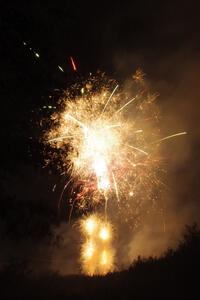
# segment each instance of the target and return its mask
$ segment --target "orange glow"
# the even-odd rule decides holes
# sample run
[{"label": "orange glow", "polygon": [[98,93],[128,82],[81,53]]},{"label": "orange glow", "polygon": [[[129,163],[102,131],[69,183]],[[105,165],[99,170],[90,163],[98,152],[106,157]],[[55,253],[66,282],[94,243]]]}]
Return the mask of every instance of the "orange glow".
[{"label": "orange glow", "polygon": [[76,71],[77,71],[77,69],[76,65],[72,56],[70,56],[70,58],[73,70]]}]

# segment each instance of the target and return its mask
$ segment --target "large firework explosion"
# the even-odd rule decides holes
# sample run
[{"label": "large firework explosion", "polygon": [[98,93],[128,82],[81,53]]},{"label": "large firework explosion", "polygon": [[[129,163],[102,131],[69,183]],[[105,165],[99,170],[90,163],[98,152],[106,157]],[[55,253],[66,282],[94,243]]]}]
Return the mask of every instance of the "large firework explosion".
[{"label": "large firework explosion", "polygon": [[[76,84],[66,91],[59,101],[61,111],[51,116],[51,129],[46,133],[45,138],[52,148],[51,159],[55,159],[60,162],[59,166],[68,179],[63,189],[69,189],[70,196],[66,204],[71,206],[70,219],[74,209],[82,210],[83,217],[80,223],[82,237],[81,256],[81,262],[83,273],[90,275],[99,274],[103,275],[115,269],[116,263],[113,231],[117,234],[118,229],[125,224],[130,231],[141,225],[144,210],[149,211],[158,201],[161,183],[160,181],[162,169],[159,147],[161,140],[178,135],[177,134],[161,139],[159,127],[159,112],[155,102],[156,96],[149,93],[142,71],[138,70],[131,80],[121,85],[110,79],[104,74],[100,73],[94,76],[91,75],[88,79],[80,84]],[[62,199],[62,193],[58,206]]]}]

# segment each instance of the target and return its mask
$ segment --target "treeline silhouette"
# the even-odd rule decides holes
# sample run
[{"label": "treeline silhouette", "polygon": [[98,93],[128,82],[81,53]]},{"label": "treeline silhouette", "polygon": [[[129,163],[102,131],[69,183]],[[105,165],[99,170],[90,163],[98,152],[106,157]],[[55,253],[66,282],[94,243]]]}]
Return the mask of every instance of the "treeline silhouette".
[{"label": "treeline silhouette", "polygon": [[160,258],[156,258],[150,257],[146,259],[139,257],[128,270],[114,273],[103,277],[99,276],[89,277],[81,275],[79,276],[61,276],[55,273],[41,273],[35,274],[28,268],[26,261],[20,262],[12,261],[1,269],[0,276],[0,299],[95,299],[190,299],[199,299],[200,294],[199,285],[200,261],[200,231],[197,225],[186,226],[185,234],[176,251],[170,249]]}]

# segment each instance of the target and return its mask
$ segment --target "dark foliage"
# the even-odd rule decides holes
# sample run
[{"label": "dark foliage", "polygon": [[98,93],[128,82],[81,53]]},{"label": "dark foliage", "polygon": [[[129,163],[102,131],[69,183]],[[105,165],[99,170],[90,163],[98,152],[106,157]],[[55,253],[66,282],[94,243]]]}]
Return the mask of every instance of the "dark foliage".
[{"label": "dark foliage", "polygon": [[1,295],[1,299],[96,299],[198,299],[199,293],[198,280],[199,282],[200,252],[200,232],[196,225],[188,226],[183,240],[176,251],[169,250],[163,257],[158,259],[154,258],[143,259],[139,258],[128,270],[111,274],[104,277],[100,277],[72,276],[62,277],[57,274],[49,273],[37,275],[32,273],[28,270],[26,262],[22,263],[12,262],[1,271],[0,275]]}]

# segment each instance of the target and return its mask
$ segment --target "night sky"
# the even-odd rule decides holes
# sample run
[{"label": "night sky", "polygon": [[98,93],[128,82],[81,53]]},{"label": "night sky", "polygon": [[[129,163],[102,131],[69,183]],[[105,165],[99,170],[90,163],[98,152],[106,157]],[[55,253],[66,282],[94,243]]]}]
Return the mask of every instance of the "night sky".
[{"label": "night sky", "polygon": [[[187,130],[188,136],[171,142],[166,156],[170,159],[169,168],[169,180],[170,190],[175,200],[175,206],[186,222],[197,222],[199,218],[199,186],[200,164],[199,154],[200,148],[199,136],[200,102],[199,82],[200,74],[200,29],[198,1],[111,1],[75,1],[55,1],[43,3],[42,1],[4,1],[0,7],[0,108],[1,112],[0,125],[1,149],[0,162],[1,194],[0,213],[0,233],[2,238],[6,236],[12,240],[30,237],[37,239],[48,235],[50,225],[59,223],[55,212],[60,189],[53,194],[52,189],[55,183],[62,185],[56,170],[43,169],[44,161],[43,146],[40,141],[42,134],[39,124],[42,118],[52,112],[43,107],[55,106],[60,92],[55,89],[61,90],[82,77],[86,77],[90,72],[103,71],[121,82],[131,76],[139,66],[143,69],[153,90],[159,93],[158,103],[163,117],[162,129],[164,135]],[[70,60],[71,55],[76,61],[78,72],[73,72]],[[61,66],[64,72],[57,67]],[[5,245],[6,252],[9,246]]]}]

